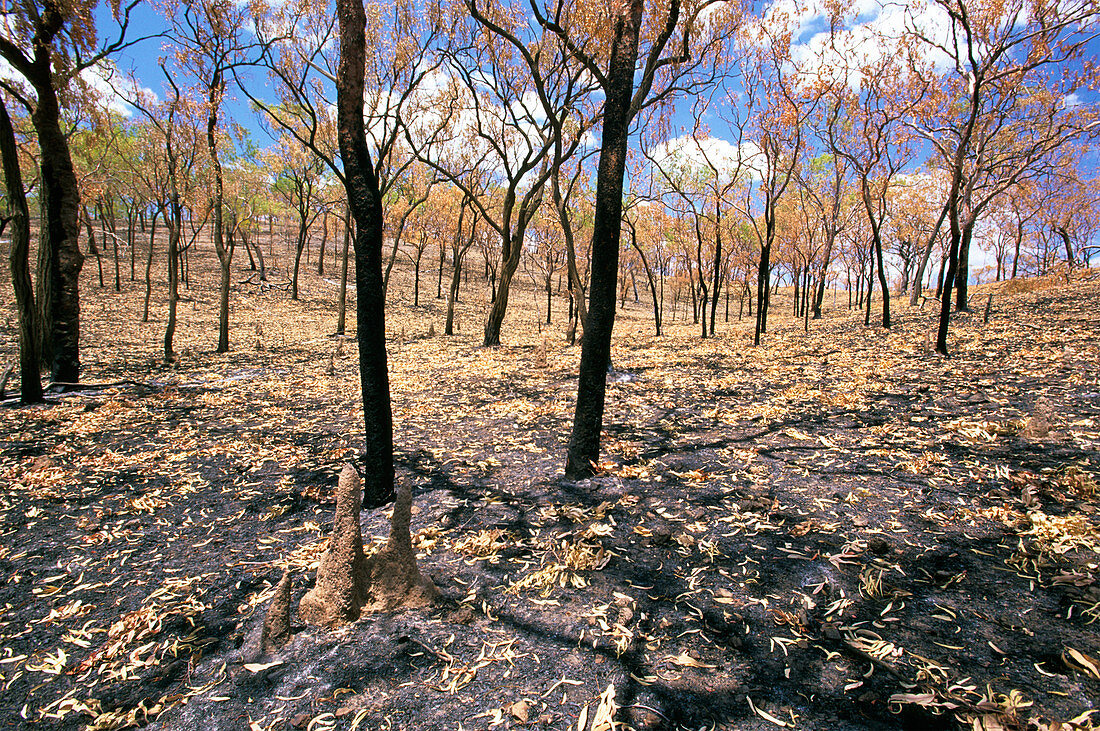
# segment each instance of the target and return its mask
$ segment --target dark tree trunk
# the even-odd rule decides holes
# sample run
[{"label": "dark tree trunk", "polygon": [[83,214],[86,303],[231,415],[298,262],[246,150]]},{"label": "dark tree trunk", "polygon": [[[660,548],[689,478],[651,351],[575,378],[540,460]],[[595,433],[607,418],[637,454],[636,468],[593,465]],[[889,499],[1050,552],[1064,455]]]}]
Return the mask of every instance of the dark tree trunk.
[{"label": "dark tree trunk", "polygon": [[891,325],[890,314],[890,295],[884,267],[881,228],[882,217],[876,216],[876,206],[873,201],[867,179],[863,177],[862,186],[862,195],[865,209],[868,215],[872,236],[872,250],[869,257],[871,270],[868,280],[868,294],[867,317],[864,324],[869,326],[874,273],[877,268],[879,282],[883,300],[882,321],[883,327],[888,329]]},{"label": "dark tree trunk", "polygon": [[127,212],[127,241],[130,251],[130,282],[136,281],[136,263],[135,228],[136,214],[132,206]]},{"label": "dark tree trunk", "polygon": [[319,277],[324,277],[324,266],[325,254],[327,246],[327,240],[329,232],[328,226],[329,224],[329,217],[326,211],[322,216],[322,234],[319,251],[317,266],[317,273]]},{"label": "dark tree trunk", "polygon": [[715,335],[715,321],[720,292],[721,284],[722,241],[721,234],[721,209],[716,204],[716,229],[714,265],[712,288],[712,296],[710,312],[710,323],[709,332],[712,337]]},{"label": "dark tree trunk", "polygon": [[949,327],[951,309],[952,291],[956,274],[957,276],[961,233],[953,230],[951,237],[951,243],[947,258],[948,266],[941,287],[940,296],[941,308],[936,345],[936,351],[944,355],[948,355],[947,346],[947,335]]},{"label": "dark tree trunk", "polygon": [[949,257],[949,253],[944,253],[941,257],[941,261],[937,278],[936,297],[938,300],[942,295],[945,278],[945,273],[947,269],[947,264]]},{"label": "dark tree trunk", "polygon": [[104,288],[103,268],[101,255],[99,246],[97,244],[94,224],[86,205],[82,210],[89,243],[89,252],[96,257],[99,288]]},{"label": "dark tree trunk", "polygon": [[881,236],[875,235],[875,252],[877,260],[877,265],[878,277],[883,300],[882,321],[883,327],[889,329],[891,325],[890,300],[890,294],[884,266]]},{"label": "dark tree trunk", "polygon": [[929,260],[940,230],[948,212],[948,208],[946,205],[942,211],[925,246],[924,252],[921,256],[914,278],[914,286],[910,296],[910,306],[916,305],[923,291],[922,283]]},{"label": "dark tree trunk", "polygon": [[254,250],[254,256],[259,265],[260,281],[267,282],[266,271],[266,262],[260,244],[254,240],[250,240],[242,229],[241,237],[245,247],[246,251],[250,252],[250,259],[253,255],[252,253]]},{"label": "dark tree trunk", "polygon": [[546,308],[546,318],[545,325],[551,325],[552,289],[552,274],[548,273],[545,280]]},{"label": "dark tree trunk", "polygon": [[660,338],[662,334],[662,321],[660,303],[655,274],[645,254],[644,250],[637,242],[635,227],[628,222],[631,230],[631,243],[633,247],[638,254],[643,266],[647,279],[647,284],[649,288],[652,300],[654,317],[655,335]]},{"label": "dark tree trunk", "polygon": [[30,223],[29,212],[19,162],[17,145],[12,124],[4,102],[0,97],[0,156],[9,205],[11,236],[10,264],[19,322],[20,398],[22,404],[41,403],[44,399],[40,376],[39,336],[38,331],[39,324],[35,307],[33,287],[29,269]]},{"label": "dark tree trunk", "polygon": [[229,338],[228,331],[230,280],[233,246],[226,244],[224,233],[223,212],[224,184],[217,142],[217,128],[220,105],[225,85],[221,69],[216,69],[208,87],[208,111],[206,137],[208,151],[213,171],[214,188],[213,197],[213,241],[220,265],[218,336],[217,353],[225,353],[229,351]]},{"label": "dark tree trunk", "polygon": [[46,50],[46,60],[40,80],[32,80],[39,99],[32,119],[40,142],[41,192],[45,225],[40,235],[40,248],[48,252],[47,288],[39,287],[38,297],[44,299],[48,314],[46,328],[42,334],[49,347],[41,352],[50,354],[52,381],[62,383],[78,383],[80,370],[79,347],[79,277],[84,258],[79,249],[79,224],[80,194],[66,135],[61,127],[61,118],[57,95],[52,85],[51,66]]},{"label": "dark tree trunk", "polygon": [[1018,277],[1018,267],[1023,236],[1023,227],[1022,223],[1018,223],[1017,228],[1017,233],[1015,243],[1015,247],[1013,260],[1011,278],[1014,279]]},{"label": "dark tree trunk", "polygon": [[349,207],[355,222],[355,265],[357,336],[366,443],[364,458],[360,461],[366,494],[381,500],[387,499],[394,494],[393,429],[385,335],[385,295],[382,271],[382,256],[384,219],[379,180],[374,169],[364,130],[365,29],[366,19],[362,0],[337,0],[340,40],[340,53],[337,83],[337,121],[339,145],[345,172],[345,183]]},{"label": "dark tree trunk", "polygon": [[864,314],[865,316],[864,323],[865,327],[869,325],[873,297],[875,272],[874,245],[872,241],[869,259],[869,269],[867,273],[867,279],[866,298]]},{"label": "dark tree trunk", "polygon": [[160,213],[160,209],[154,209],[152,216],[150,232],[148,253],[146,258],[145,275],[145,293],[143,305],[143,315],[142,322],[149,323],[149,311],[152,287],[151,274],[158,217]]},{"label": "dark tree trunk", "polygon": [[458,297],[461,280],[461,261],[459,257],[456,257],[453,263],[452,270],[452,275],[449,289],[444,334],[450,336],[454,336],[454,320],[455,304]]},{"label": "dark tree trunk", "polygon": [[591,276],[589,305],[582,344],[574,422],[567,454],[566,475],[573,478],[589,475],[598,459],[605,400],[607,372],[611,362],[611,340],[615,315],[615,301],[622,214],[622,197],[631,113],[634,75],[643,10],[643,0],[632,0],[615,22],[611,45],[603,119],[602,141],[598,165],[591,253]]},{"label": "dark tree trunk", "polygon": [[441,237],[439,243],[439,253],[437,279],[437,290],[436,299],[442,299],[442,284],[444,263],[446,254],[445,246]]},{"label": "dark tree trunk", "polygon": [[968,311],[968,284],[969,268],[968,264],[969,252],[972,236],[972,226],[963,223],[962,237],[958,247],[958,259],[956,272],[954,276],[956,292],[956,310],[960,312]]},{"label": "dark tree trunk", "polygon": [[346,331],[346,300],[349,265],[349,251],[352,234],[353,222],[349,208],[345,222],[341,269],[341,281],[338,296],[338,319],[336,335],[344,335]]},{"label": "dark tree trunk", "polygon": [[177,358],[173,348],[174,334],[176,327],[178,303],[179,298],[180,264],[180,239],[182,231],[182,215],[180,202],[176,199],[172,204],[172,218],[169,224],[168,273],[168,296],[169,310],[164,339],[164,358],[166,363],[174,362]]},{"label": "dark tree trunk", "polygon": [[100,218],[105,241],[107,237],[107,231],[110,230],[110,236],[112,244],[113,261],[114,269],[114,289],[116,293],[121,292],[120,262],[119,247],[116,220],[113,204],[109,202],[100,207]]},{"label": "dark tree trunk", "polygon": [[571,302],[576,308],[570,310],[570,320],[576,317],[582,334],[586,328],[587,312],[584,301],[584,289],[577,264],[575,243],[569,210],[561,190],[559,168],[555,167],[551,175],[551,189],[552,199],[557,210],[565,244],[567,273],[571,287]]},{"label": "dark tree trunk", "polygon": [[516,212],[517,223],[512,229],[509,215],[505,215],[502,225],[502,254],[500,264],[499,282],[495,284],[491,308],[485,324],[483,346],[488,347],[499,346],[501,329],[506,314],[510,291],[510,285],[520,262],[526,227],[535,214],[541,203],[541,196],[537,195],[522,204]]},{"label": "dark tree trunk", "polygon": [[298,280],[300,268],[301,257],[306,247],[306,243],[308,236],[308,220],[304,215],[299,217],[299,223],[292,277],[291,290],[291,299],[295,301],[299,300],[298,287]]},{"label": "dark tree trunk", "polygon": [[448,336],[453,336],[455,331],[455,307],[459,294],[462,277],[462,264],[465,254],[473,244],[476,236],[477,221],[475,217],[471,224],[469,235],[464,244],[463,233],[463,225],[468,209],[473,215],[473,208],[467,208],[467,203],[465,199],[461,206],[457,225],[452,244],[452,275],[448,292],[446,316],[444,334]]},{"label": "dark tree trunk", "polygon": [[758,270],[757,295],[757,308],[754,337],[754,345],[760,345],[761,335],[766,333],[766,317],[770,288],[769,284],[770,262],[770,241],[766,241],[762,247]]}]

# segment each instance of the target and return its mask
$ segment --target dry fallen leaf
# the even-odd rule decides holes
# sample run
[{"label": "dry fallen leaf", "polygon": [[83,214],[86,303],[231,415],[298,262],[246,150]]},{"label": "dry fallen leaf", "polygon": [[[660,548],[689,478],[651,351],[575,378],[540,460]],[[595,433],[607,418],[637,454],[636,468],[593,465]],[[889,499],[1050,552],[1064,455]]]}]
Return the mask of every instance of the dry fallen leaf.
[{"label": "dry fallen leaf", "polygon": [[1067,647],[1063,653],[1063,660],[1072,668],[1079,670],[1096,679],[1100,680],[1100,661],[1075,649]]},{"label": "dry fallen leaf", "polygon": [[601,694],[595,715],[592,724],[591,731],[615,731],[619,728],[614,719],[614,715],[618,708],[615,698],[615,688],[614,684],[609,684],[608,688]]},{"label": "dry fallen leaf", "polygon": [[521,700],[512,704],[509,709],[510,713],[521,723],[528,723],[530,706],[526,700]]}]

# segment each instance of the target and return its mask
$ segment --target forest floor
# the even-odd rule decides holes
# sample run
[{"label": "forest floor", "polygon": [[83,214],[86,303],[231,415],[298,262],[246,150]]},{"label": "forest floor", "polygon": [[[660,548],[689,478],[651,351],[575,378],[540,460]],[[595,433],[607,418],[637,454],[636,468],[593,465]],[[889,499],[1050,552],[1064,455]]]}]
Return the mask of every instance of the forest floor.
[{"label": "forest floor", "polygon": [[[422,569],[443,592],[439,606],[365,618],[333,632],[299,625],[284,650],[252,663],[244,651],[285,568],[293,571],[293,607],[309,587],[331,525],[336,474],[361,448],[363,430],[354,339],[333,338],[335,288],[314,275],[303,275],[303,301],[245,282],[233,287],[232,353],[215,353],[213,273],[185,294],[174,366],[160,362],[164,298],[158,283],[151,323],[140,323],[142,286],[125,282],[121,295],[96,286],[89,261],[82,293],[84,388],[34,408],[0,407],[0,728],[323,729],[910,729],[1091,728],[1100,723],[1100,426],[1100,278],[1096,273],[996,286],[988,325],[979,307],[953,317],[950,359],[926,351],[933,312],[895,303],[895,328],[868,327],[840,301],[806,332],[781,298],[762,347],[751,347],[751,321],[720,323],[718,336],[701,341],[688,321],[654,338],[646,301],[628,303],[617,325],[601,475],[578,483],[562,479],[580,349],[564,344],[564,322],[540,329],[532,289],[515,301],[499,349],[479,348],[481,295],[468,294],[457,337],[443,337],[440,301],[410,307],[404,279],[395,286],[390,353],[398,479],[412,484],[414,539]],[[10,285],[2,282],[0,364],[15,360],[15,331]],[[385,539],[388,513],[382,508],[361,516],[369,551]]]}]

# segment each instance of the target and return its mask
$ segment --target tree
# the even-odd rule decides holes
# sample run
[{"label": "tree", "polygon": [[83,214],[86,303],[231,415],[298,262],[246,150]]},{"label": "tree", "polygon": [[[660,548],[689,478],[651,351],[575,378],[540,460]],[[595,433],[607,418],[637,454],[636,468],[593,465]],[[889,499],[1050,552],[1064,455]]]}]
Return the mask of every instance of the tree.
[{"label": "tree", "polygon": [[322,163],[318,158],[288,135],[282,135],[274,154],[267,156],[269,168],[276,171],[274,189],[287,206],[293,210],[298,222],[294,260],[291,282],[291,300],[298,300],[298,280],[301,258],[307,245],[310,229],[323,211],[316,205],[322,182],[321,177],[323,172]]},{"label": "tree", "polygon": [[[674,207],[684,206],[683,212],[692,218],[695,230],[697,282],[701,302],[700,319],[702,323],[701,337],[714,336],[716,315],[722,281],[723,259],[723,220],[732,206],[732,198],[743,185],[741,173],[743,160],[740,151],[724,140],[714,138],[701,120],[705,118],[711,100],[700,96],[693,105],[692,116],[696,121],[693,132],[651,151],[642,146],[646,156],[655,167],[666,189],[675,196]],[[705,310],[709,297],[710,309],[709,329]]]},{"label": "tree", "polygon": [[199,81],[205,105],[206,119],[205,131],[206,149],[211,169],[211,212],[213,220],[212,240],[220,265],[220,280],[218,304],[219,324],[216,352],[224,353],[229,351],[229,303],[231,266],[235,248],[226,236],[225,213],[224,147],[229,142],[222,112],[229,81],[238,68],[253,64],[249,54],[255,52],[254,43],[246,39],[242,33],[249,19],[248,8],[228,0],[196,0],[196,2],[178,3],[165,2],[161,7],[173,26],[176,63]]},{"label": "tree", "polygon": [[38,321],[36,317],[33,286],[29,270],[30,220],[14,128],[4,101],[0,96],[0,156],[9,211],[0,221],[0,231],[10,226],[11,249],[9,258],[19,321],[20,386],[20,402],[25,405],[44,401],[40,377],[40,368]]},{"label": "tree", "polygon": [[31,88],[27,90],[17,81],[1,82],[10,95],[30,112],[39,145],[43,223],[39,249],[38,298],[42,343],[41,355],[50,362],[52,381],[59,384],[78,382],[80,372],[79,343],[80,322],[79,277],[84,260],[79,248],[79,226],[80,194],[67,136],[62,123],[62,103],[79,93],[80,74],[127,45],[125,39],[130,13],[138,1],[134,0],[123,8],[116,0],[110,8],[121,30],[116,40],[98,47],[93,10],[97,4],[89,0],[28,2],[11,4],[0,40],[0,55]]},{"label": "tree", "polygon": [[[719,56],[732,23],[730,6],[705,0],[684,6],[677,0],[646,14],[643,0],[631,0],[609,8],[608,17],[572,17],[562,1],[548,8],[532,2],[531,9],[539,26],[560,38],[572,58],[579,62],[604,92],[600,151],[598,160],[591,254],[591,279],[587,322],[584,330],[574,421],[566,461],[566,475],[574,479],[590,474],[598,458],[615,312],[624,176],[631,123],[642,108],[682,93],[696,92],[712,81],[719,68]],[[585,21],[597,24],[595,28],[585,27]]]},{"label": "tree", "polygon": [[823,251],[817,266],[812,297],[813,320],[820,319],[830,265],[833,260],[836,238],[848,224],[848,218],[851,208],[844,204],[851,173],[845,159],[839,152],[839,145],[844,104],[841,94],[827,95],[810,122],[811,128],[822,148],[822,154],[799,169],[798,178],[800,188],[817,216],[823,235]]},{"label": "tree", "polygon": [[[169,236],[167,259],[169,309],[163,341],[163,356],[166,363],[175,363],[174,338],[177,322],[181,255],[185,248],[182,243],[185,216],[190,200],[205,181],[196,173],[200,162],[202,106],[183,93],[166,68],[161,65],[170,94],[161,102],[139,96],[129,100],[147,119],[147,134],[146,165],[141,167],[147,171],[145,180],[155,204],[163,213]],[[147,319],[151,287],[149,272],[153,255],[153,241],[152,237],[147,261],[145,311]],[[192,209],[187,218],[201,223],[192,233],[191,244],[209,215],[210,206],[206,205],[200,217]]]},{"label": "tree", "polygon": [[[361,0],[337,0],[340,54],[336,77],[337,104],[336,115],[339,145],[348,204],[355,223],[357,326],[361,388],[366,428],[366,452],[362,470],[366,484],[367,505],[389,499],[394,493],[393,438],[385,333],[385,295],[382,271],[383,222],[383,197],[378,166],[385,164],[387,153],[385,147],[373,157],[367,139],[364,117],[368,15]],[[426,583],[416,568],[408,522],[411,505],[410,486],[404,483],[397,498],[389,541],[367,568],[368,575],[364,577],[377,599],[387,604],[400,603]],[[407,39],[401,32],[412,27],[418,10],[432,13],[422,20],[436,33],[443,21],[435,10],[418,8],[411,3],[398,3],[393,9],[399,20],[384,31],[382,6],[372,3],[370,31],[375,53],[391,57]],[[417,78],[415,61],[396,76],[407,81]],[[388,79],[376,75],[371,81],[382,87]],[[357,618],[360,609],[357,605],[349,619]]]},{"label": "tree", "polygon": [[[520,14],[507,6],[481,7],[473,0],[465,1],[472,21],[459,25],[456,44],[446,55],[451,81],[432,104],[442,110],[428,126],[429,145],[409,138],[422,160],[463,191],[478,210],[479,218],[498,234],[500,250],[489,312],[485,321],[483,346],[499,346],[501,330],[507,311],[512,280],[521,262],[526,232],[542,204],[549,176],[578,148],[585,125],[566,144],[556,146],[564,132],[563,120],[576,111],[586,90],[580,82],[582,75],[550,33],[528,39],[531,30]],[[481,193],[467,185],[474,178],[488,182]]]},{"label": "tree", "polygon": [[[861,198],[870,229],[873,254],[870,261],[872,273],[877,270],[883,301],[882,322],[884,329],[891,326],[889,285],[887,281],[883,252],[883,230],[888,214],[888,192],[896,175],[908,164],[913,155],[912,149],[902,135],[902,123],[922,100],[926,88],[914,71],[912,61],[905,56],[905,48],[895,52],[882,54],[860,65],[857,71],[861,86],[856,93],[846,94],[848,115],[855,129],[838,148],[858,178]],[[871,295],[873,290],[873,279],[869,278],[867,316],[864,324],[869,324]]]},{"label": "tree", "polygon": [[744,106],[736,112],[733,122],[738,134],[738,149],[748,156],[745,164],[751,171],[739,210],[752,223],[759,247],[759,263],[757,269],[757,306],[753,345],[760,345],[761,335],[766,334],[771,292],[772,251],[776,238],[777,213],[780,202],[794,178],[805,141],[804,130],[807,121],[812,118],[821,95],[820,90],[809,84],[790,63],[791,39],[790,19],[780,16],[766,18],[747,28],[742,39],[744,49],[740,54],[745,82]]},{"label": "tree", "polygon": [[914,128],[933,146],[950,181],[946,201],[950,238],[936,346],[937,351],[946,355],[953,289],[957,309],[967,309],[968,246],[981,213],[1003,192],[1019,180],[1035,174],[1037,163],[1066,143],[1094,133],[1097,123],[1092,109],[1067,104],[1065,100],[1096,81],[1096,65],[1084,62],[1088,44],[1095,38],[1096,9],[1092,0],[1071,0],[1067,2],[1034,2],[1027,0],[936,0],[931,5],[939,12],[936,22],[925,25],[910,17],[908,29],[947,69],[938,75],[926,68],[922,73],[936,91]]},{"label": "tree", "polygon": [[[271,124],[287,132],[321,161],[348,191],[339,132],[338,105],[331,102],[333,88],[339,93],[338,65],[342,61],[332,57],[338,17],[326,4],[299,0],[282,4],[252,3],[253,19],[262,51],[260,60],[282,101],[274,106],[250,93],[250,100],[265,113]],[[364,57],[364,133],[375,152],[372,163],[380,194],[389,202],[417,158],[404,143],[407,137],[406,118],[419,102],[422,82],[437,72],[443,56],[428,53],[442,40],[446,21],[438,2],[419,6],[403,1],[387,6],[369,2],[369,24],[365,31],[375,45],[389,49],[389,53],[373,52]],[[379,467],[380,472],[365,479],[368,488],[392,492],[392,459]],[[349,210],[345,235],[359,242],[359,219],[353,210]],[[343,332],[342,305],[338,332]],[[367,452],[382,451],[382,447],[369,447]],[[357,284],[360,263],[356,260]],[[361,248],[355,243],[356,258]],[[404,210],[405,218],[414,207]]]}]

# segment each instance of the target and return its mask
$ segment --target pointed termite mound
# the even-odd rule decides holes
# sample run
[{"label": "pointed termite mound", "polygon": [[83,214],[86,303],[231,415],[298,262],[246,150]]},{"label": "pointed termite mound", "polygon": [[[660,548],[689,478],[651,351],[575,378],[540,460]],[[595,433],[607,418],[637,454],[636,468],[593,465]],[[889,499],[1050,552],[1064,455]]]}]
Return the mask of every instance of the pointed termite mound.
[{"label": "pointed termite mound", "polygon": [[290,639],[290,607],[291,579],[290,572],[286,571],[277,586],[266,615],[261,634],[261,645],[264,653],[274,653],[283,647]]},{"label": "pointed termite mound", "polygon": [[1032,410],[1032,414],[1021,433],[1026,439],[1043,439],[1049,436],[1053,427],[1054,409],[1050,401],[1044,396],[1040,396],[1036,401]]},{"label": "pointed termite mound", "polygon": [[369,587],[369,611],[387,611],[399,606],[410,607],[424,606],[433,602],[438,596],[438,591],[432,582],[421,574],[417,566],[415,551],[411,543],[410,525],[412,500],[410,487],[406,483],[397,487],[389,538],[384,548],[366,561]]},{"label": "pointed termite mound", "polygon": [[302,598],[298,612],[300,619],[307,624],[332,626],[358,619],[367,594],[365,558],[363,552],[359,517],[361,506],[361,480],[352,465],[348,464],[342,469],[336,493],[336,513],[328,550],[323,554],[317,573],[316,586]]}]

